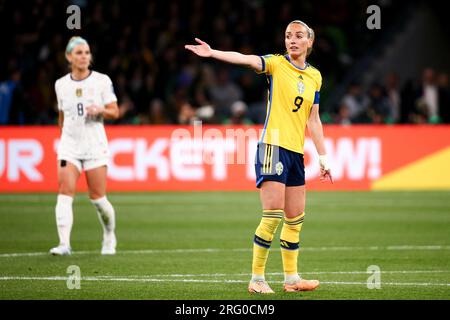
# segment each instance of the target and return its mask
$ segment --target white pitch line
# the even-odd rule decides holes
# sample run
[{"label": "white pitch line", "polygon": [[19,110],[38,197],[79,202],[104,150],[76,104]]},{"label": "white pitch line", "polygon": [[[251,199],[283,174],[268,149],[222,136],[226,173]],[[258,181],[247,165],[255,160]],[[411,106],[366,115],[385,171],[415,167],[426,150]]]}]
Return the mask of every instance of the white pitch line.
[{"label": "white pitch line", "polygon": [[[406,283],[398,282],[400,283],[392,282],[383,282],[381,281],[380,285],[383,286],[387,285],[390,286],[445,286],[450,287],[450,283]],[[368,282],[343,282],[325,281],[321,281],[321,284],[327,284],[348,285],[362,285],[366,286]]]},{"label": "white pitch line", "polygon": [[[161,277],[214,277],[229,277],[250,276],[253,274],[249,273],[238,273],[232,274],[216,273],[211,274],[157,274],[137,276],[140,278]],[[380,271],[381,274],[425,274],[446,273],[450,273],[450,270],[404,270],[402,271]],[[302,275],[309,274],[309,275],[330,274],[368,274],[368,271],[318,271],[316,272],[313,271],[309,272],[301,272]],[[284,276],[284,273],[266,273],[266,275],[271,276]],[[99,276],[97,277],[108,278],[115,277],[117,276]],[[118,277],[136,277],[136,275],[122,276],[122,275]]]},{"label": "white pitch line", "polygon": [[36,252],[32,253],[10,253],[0,254],[0,258],[18,257],[23,257],[38,256],[49,255],[49,253],[47,252]]},{"label": "white pitch line", "polygon": [[[114,278],[92,277],[81,277],[79,281],[89,281],[112,282],[170,282],[205,283],[248,283],[248,280],[231,280],[227,279],[219,280],[190,279],[166,279],[144,278],[126,278],[120,277]],[[0,281],[66,281],[70,279],[72,281],[73,279],[66,277],[55,276],[51,277],[24,277],[12,276],[10,277],[0,277]],[[381,282],[381,286],[443,286],[450,287],[450,283],[413,283],[391,282]],[[320,284],[341,285],[367,285],[367,282],[350,282],[328,281],[324,281]],[[276,283],[283,283],[283,281],[276,281]]]},{"label": "white pitch line", "polygon": [[[410,250],[425,251],[446,250],[450,250],[450,246],[444,245],[425,245],[417,246],[405,245],[401,246],[355,246],[354,247],[348,246],[311,247],[300,248],[300,251],[316,252],[329,251],[351,251],[358,250],[381,251],[397,251]],[[206,253],[229,252],[251,252],[253,248],[231,248],[227,249],[219,248],[196,248],[192,249],[153,249],[131,250],[119,250],[117,254],[147,254],[170,253]],[[49,255],[49,252],[32,252],[30,253],[6,253],[0,254],[0,258],[42,256]],[[87,251],[74,251],[73,254],[77,255],[100,254],[99,250],[91,250]],[[279,248],[272,248],[273,251],[279,251]]]},{"label": "white pitch line", "polygon": [[[106,278],[104,277],[91,277],[81,277],[79,281],[94,281],[127,282],[188,282],[211,283],[221,283],[225,282],[234,283],[247,283],[247,280],[231,280],[227,279],[221,280],[215,280],[193,279],[167,279],[145,278],[139,278],[117,277]],[[68,280],[73,281],[72,278],[58,276],[44,277],[29,277],[9,276],[4,277],[0,277],[0,281],[28,281],[66,281]]]}]

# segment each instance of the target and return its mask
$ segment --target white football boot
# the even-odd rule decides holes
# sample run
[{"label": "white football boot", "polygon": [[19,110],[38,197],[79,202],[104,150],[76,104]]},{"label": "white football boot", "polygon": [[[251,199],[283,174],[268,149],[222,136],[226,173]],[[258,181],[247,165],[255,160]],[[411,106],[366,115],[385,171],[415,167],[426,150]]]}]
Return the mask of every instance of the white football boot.
[{"label": "white football boot", "polygon": [[54,255],[59,256],[71,255],[72,254],[71,249],[70,247],[60,245],[51,249],[50,250],[50,254]]},{"label": "white football boot", "polygon": [[264,280],[251,280],[248,287],[248,292],[251,293],[271,294],[275,292],[270,288],[270,287],[268,283]]},{"label": "white football boot", "polygon": [[115,255],[116,253],[116,247],[117,243],[116,238],[114,232],[111,232],[111,234],[105,235],[104,234],[104,239],[102,243],[102,247],[101,254],[104,255]]}]

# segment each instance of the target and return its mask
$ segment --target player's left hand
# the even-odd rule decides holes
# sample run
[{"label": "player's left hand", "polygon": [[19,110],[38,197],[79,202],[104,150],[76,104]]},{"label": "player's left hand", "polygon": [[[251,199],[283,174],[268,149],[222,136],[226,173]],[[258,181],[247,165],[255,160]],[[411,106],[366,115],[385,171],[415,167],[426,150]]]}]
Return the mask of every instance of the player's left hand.
[{"label": "player's left hand", "polygon": [[92,105],[87,106],[86,109],[87,115],[90,116],[94,117],[99,115],[103,113],[104,107],[92,104]]},{"label": "player's left hand", "polygon": [[332,183],[333,183],[330,166],[329,167],[327,156],[325,155],[319,155],[320,176],[320,181],[325,182],[328,180]]},{"label": "player's left hand", "polygon": [[320,171],[320,181],[325,182],[328,180],[333,184],[333,179],[331,173],[331,169],[325,170],[321,168]]}]

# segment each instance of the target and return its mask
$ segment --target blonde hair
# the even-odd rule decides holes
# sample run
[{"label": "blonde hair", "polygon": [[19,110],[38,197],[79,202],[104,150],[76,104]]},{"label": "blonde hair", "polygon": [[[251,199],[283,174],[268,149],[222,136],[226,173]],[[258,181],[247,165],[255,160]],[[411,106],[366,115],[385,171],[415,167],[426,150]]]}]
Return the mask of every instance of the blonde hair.
[{"label": "blonde hair", "polygon": [[[71,54],[71,53],[75,46],[82,44],[89,45],[87,41],[83,38],[79,36],[75,36],[71,37],[67,44],[65,53],[66,55],[66,60],[69,61],[69,66],[71,64],[67,55]],[[92,54],[91,53],[90,66],[91,68],[94,61]]]},{"label": "blonde hair", "polygon": [[73,36],[69,41],[66,47],[66,54],[67,54],[71,53],[75,46],[81,44],[89,45],[88,44],[88,42],[86,40],[79,36]]},{"label": "blonde hair", "polygon": [[[300,24],[304,26],[306,28],[307,32],[308,39],[311,39],[314,43],[315,38],[315,34],[312,28],[311,28],[304,22],[300,20],[292,20],[288,25],[288,26],[292,24]],[[312,46],[307,48],[307,52],[306,57],[308,57],[311,53],[313,49],[312,50]]]}]

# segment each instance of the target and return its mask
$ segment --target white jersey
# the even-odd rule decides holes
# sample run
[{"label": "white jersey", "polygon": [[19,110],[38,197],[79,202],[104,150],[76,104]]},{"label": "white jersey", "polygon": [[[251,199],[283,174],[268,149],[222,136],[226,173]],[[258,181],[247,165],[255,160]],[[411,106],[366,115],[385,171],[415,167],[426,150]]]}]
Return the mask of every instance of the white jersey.
[{"label": "white jersey", "polygon": [[73,79],[70,73],[56,81],[55,88],[58,104],[58,109],[64,113],[64,120],[61,139],[58,148],[58,159],[64,156],[82,160],[105,158],[109,156],[108,144],[102,117],[98,117],[94,118],[86,116],[86,107],[93,104],[101,106],[117,101],[111,80],[107,75],[92,71],[87,78],[78,81]]}]

